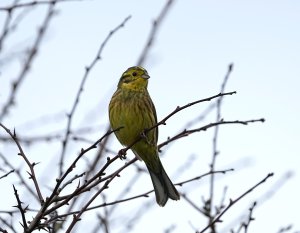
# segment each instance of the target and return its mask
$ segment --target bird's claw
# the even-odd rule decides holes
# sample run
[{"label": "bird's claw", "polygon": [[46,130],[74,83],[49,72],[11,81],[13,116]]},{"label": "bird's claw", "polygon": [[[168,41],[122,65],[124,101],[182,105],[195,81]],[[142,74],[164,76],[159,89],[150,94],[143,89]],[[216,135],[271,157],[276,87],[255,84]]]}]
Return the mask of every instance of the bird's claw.
[{"label": "bird's claw", "polygon": [[121,149],[120,151],[119,149],[118,156],[119,156],[121,160],[126,159],[126,150],[125,149]]},{"label": "bird's claw", "polygon": [[147,134],[147,129],[146,129],[140,133],[140,138],[144,140],[146,140],[144,141],[150,145],[154,145],[149,139],[146,134]]},{"label": "bird's claw", "polygon": [[146,135],[145,130],[141,132],[140,135],[141,138],[147,140],[147,139]]}]

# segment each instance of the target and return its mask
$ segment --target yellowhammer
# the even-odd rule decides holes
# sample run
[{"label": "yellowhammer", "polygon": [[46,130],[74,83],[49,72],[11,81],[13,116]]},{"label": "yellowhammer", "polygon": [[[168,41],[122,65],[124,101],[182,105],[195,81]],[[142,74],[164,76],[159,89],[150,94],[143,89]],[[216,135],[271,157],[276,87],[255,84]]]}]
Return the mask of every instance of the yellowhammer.
[{"label": "yellowhammer", "polygon": [[[144,130],[151,127],[157,123],[156,111],[153,103],[147,90],[148,80],[150,77],[145,69],[139,66],[135,66],[127,69],[120,78],[117,89],[112,98],[109,105],[109,118],[112,129],[123,127],[115,132],[116,136],[120,142],[125,146],[129,145],[139,138]],[[180,197],[178,192],[172,183],[164,169],[159,157],[157,148],[158,132],[158,128],[155,128],[142,136],[140,140],[131,147],[131,149],[138,158],[144,161],[150,174],[154,189],[157,203],[161,206],[164,206],[169,198],[175,200],[179,200]]]}]

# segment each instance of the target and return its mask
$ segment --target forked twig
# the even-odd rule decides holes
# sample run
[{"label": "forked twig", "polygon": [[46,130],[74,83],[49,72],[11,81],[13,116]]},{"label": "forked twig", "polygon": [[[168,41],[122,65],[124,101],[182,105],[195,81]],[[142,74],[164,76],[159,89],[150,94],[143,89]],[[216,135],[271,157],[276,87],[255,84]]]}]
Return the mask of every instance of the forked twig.
[{"label": "forked twig", "polygon": [[100,47],[95,57],[89,65],[85,68],[85,72],[81,82],[80,86],[76,95],[75,100],[71,109],[70,113],[67,115],[68,117],[67,125],[64,137],[62,141],[62,149],[60,157],[59,170],[60,177],[63,173],[63,169],[64,161],[67,145],[71,131],[71,127],[73,116],[78,105],[80,97],[84,87],[86,81],[91,70],[101,58],[101,55],[105,46],[109,40],[118,30],[122,28],[131,17],[132,16],[127,16],[118,26],[109,32],[109,33],[100,46]]},{"label": "forked twig", "polygon": [[155,38],[156,35],[159,28],[160,25],[161,27],[162,22],[169,11],[169,10],[174,2],[174,0],[167,0],[166,4],[165,5],[159,15],[156,20],[153,21],[152,27],[148,38],[145,46],[138,60],[137,64],[140,66],[144,65],[145,61],[150,49],[154,42]]},{"label": "forked twig", "polygon": [[195,232],[198,233],[203,233],[210,228],[212,227],[210,226],[216,223],[221,221],[221,217],[234,205],[244,197],[247,195],[259,186],[265,182],[271,177],[275,174],[273,173],[269,173],[268,175],[259,182],[253,186],[245,192],[235,199],[231,199],[230,198],[229,203],[220,214],[215,217],[207,226],[200,231]]},{"label": "forked twig", "polygon": [[30,170],[30,173],[28,172],[29,176],[30,175],[30,179],[32,179],[40,202],[42,204],[44,203],[44,199],[40,190],[40,188],[35,174],[34,167],[37,164],[35,163],[31,163],[25,154],[22,147],[19,142],[16,135],[16,132],[12,133],[7,127],[5,127],[1,122],[0,125],[11,137],[15,142],[19,150],[18,156],[19,155],[23,158]]}]

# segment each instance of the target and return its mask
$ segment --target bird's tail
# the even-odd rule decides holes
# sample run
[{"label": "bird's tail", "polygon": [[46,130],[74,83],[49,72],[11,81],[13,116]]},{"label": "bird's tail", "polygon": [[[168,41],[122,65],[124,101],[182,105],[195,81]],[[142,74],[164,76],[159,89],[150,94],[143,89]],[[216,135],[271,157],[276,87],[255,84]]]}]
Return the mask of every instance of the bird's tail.
[{"label": "bird's tail", "polygon": [[172,182],[165,171],[161,163],[161,168],[159,172],[154,172],[151,168],[147,166],[148,170],[150,174],[154,189],[156,197],[157,204],[163,207],[165,205],[169,198],[173,200],[179,200],[180,198],[179,194]]}]

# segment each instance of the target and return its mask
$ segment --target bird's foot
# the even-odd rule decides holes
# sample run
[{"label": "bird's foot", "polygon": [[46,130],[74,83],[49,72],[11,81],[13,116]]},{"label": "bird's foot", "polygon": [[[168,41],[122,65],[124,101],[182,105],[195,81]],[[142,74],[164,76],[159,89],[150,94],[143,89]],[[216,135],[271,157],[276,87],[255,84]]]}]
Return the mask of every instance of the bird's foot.
[{"label": "bird's foot", "polygon": [[123,147],[123,149],[119,150],[118,155],[121,160],[126,159],[126,151]]},{"label": "bird's foot", "polygon": [[147,136],[147,133],[148,129],[146,129],[140,133],[140,138],[150,145],[156,145],[152,142],[151,142]]},{"label": "bird's foot", "polygon": [[146,140],[147,140],[146,131],[146,129],[144,130],[140,133],[140,138]]}]

